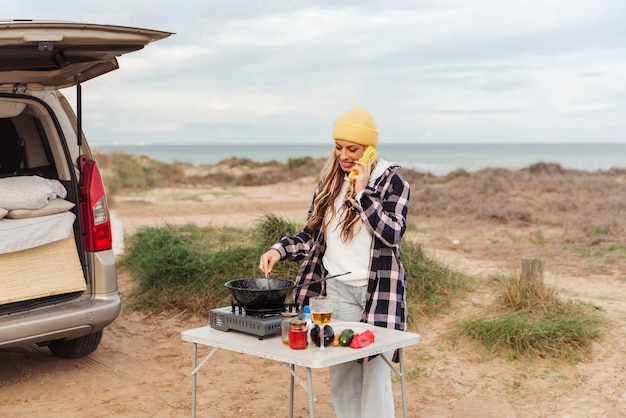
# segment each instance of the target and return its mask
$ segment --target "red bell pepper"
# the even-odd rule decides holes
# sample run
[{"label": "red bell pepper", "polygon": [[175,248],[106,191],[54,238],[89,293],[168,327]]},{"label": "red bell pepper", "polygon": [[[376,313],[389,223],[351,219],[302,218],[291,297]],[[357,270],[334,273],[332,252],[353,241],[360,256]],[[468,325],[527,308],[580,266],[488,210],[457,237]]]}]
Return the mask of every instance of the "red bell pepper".
[{"label": "red bell pepper", "polygon": [[367,330],[359,334],[355,334],[350,344],[351,348],[359,349],[367,346],[375,341],[375,338],[373,332],[369,330]]}]

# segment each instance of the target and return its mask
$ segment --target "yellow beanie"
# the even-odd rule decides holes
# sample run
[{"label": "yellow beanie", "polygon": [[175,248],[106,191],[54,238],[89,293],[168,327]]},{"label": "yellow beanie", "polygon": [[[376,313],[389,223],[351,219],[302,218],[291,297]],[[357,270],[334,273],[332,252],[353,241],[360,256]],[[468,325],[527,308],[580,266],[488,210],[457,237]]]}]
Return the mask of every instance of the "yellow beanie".
[{"label": "yellow beanie", "polygon": [[368,111],[360,107],[356,107],[344,113],[335,123],[333,130],[333,137],[335,140],[340,139],[364,145],[370,145],[376,148],[378,140],[378,130],[374,119]]}]

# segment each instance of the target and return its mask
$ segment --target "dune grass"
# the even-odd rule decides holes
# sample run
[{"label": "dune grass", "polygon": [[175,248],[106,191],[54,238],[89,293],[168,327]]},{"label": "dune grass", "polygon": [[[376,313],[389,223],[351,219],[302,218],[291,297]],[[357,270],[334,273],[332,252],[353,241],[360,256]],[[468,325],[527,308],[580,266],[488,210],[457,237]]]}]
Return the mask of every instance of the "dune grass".
[{"label": "dune grass", "polygon": [[451,335],[455,338],[470,337],[481,343],[490,353],[505,352],[510,359],[533,356],[558,358],[573,363],[581,360],[594,339],[600,336],[605,321],[596,307],[576,301],[562,301],[555,290],[544,285],[533,285],[522,279],[520,274],[513,273],[495,279],[496,302],[494,306],[488,307],[485,313],[462,319],[456,323]]},{"label": "dune grass", "polygon": [[[230,295],[223,284],[232,279],[261,277],[258,267],[259,256],[272,244],[284,236],[295,234],[299,230],[296,225],[274,215],[266,214],[258,222],[254,229],[248,229],[166,225],[162,227],[143,227],[128,239],[125,254],[120,263],[121,267],[129,271],[137,284],[131,298],[132,307],[139,309],[173,310],[205,315],[213,308],[230,304]],[[426,257],[419,246],[406,241],[402,247],[401,254],[409,282],[408,296],[409,312],[412,323],[420,315],[426,315],[441,311],[450,306],[450,297],[464,288],[466,282],[463,274],[454,271]],[[295,280],[300,263],[282,261],[275,266],[272,276]]]},{"label": "dune grass", "polygon": [[235,268],[244,278],[256,273],[253,268],[256,255],[252,248],[237,243],[245,243],[248,237],[243,231],[231,228],[208,228],[202,229],[191,225],[179,226],[168,225],[161,227],[145,227],[140,229],[128,239],[125,254],[119,265],[130,272],[135,282],[136,286],[131,297],[132,306],[139,309],[173,310],[204,314],[217,305],[226,302],[225,282],[229,280],[229,272]]}]

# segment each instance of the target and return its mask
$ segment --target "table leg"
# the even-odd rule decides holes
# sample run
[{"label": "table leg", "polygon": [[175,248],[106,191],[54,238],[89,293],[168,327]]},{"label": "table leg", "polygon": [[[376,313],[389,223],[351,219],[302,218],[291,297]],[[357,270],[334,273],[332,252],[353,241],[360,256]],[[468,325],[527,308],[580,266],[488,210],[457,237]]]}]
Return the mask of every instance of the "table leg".
[{"label": "table leg", "polygon": [[314,400],[315,400],[313,391],[312,374],[311,368],[308,367],[306,368],[307,372],[307,382],[308,386],[309,404],[310,418],[314,418],[315,414],[314,413]]},{"label": "table leg", "polygon": [[294,390],[295,376],[294,378],[295,372],[295,366],[294,364],[290,364],[289,366],[291,370],[290,377],[290,387],[289,408],[289,418],[293,418],[294,402]]},{"label": "table leg", "polygon": [[399,347],[398,352],[399,362],[401,382],[401,388],[403,404],[403,414],[404,418],[408,418],[408,409],[406,395],[405,373],[404,366],[404,362],[403,349]]},{"label": "table leg", "polygon": [[[196,391],[197,377],[197,373],[192,373],[192,418],[196,418]],[[192,370],[195,370],[197,366],[197,345],[194,341],[192,351]]]}]

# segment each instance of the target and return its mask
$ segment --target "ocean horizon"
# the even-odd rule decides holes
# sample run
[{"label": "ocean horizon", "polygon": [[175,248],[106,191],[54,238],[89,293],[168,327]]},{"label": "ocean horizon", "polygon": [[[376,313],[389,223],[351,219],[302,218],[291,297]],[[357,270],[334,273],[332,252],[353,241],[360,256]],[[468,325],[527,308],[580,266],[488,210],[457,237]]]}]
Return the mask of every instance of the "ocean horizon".
[{"label": "ocean horizon", "polygon": [[[563,168],[587,171],[608,170],[615,168],[626,168],[626,143],[447,143],[437,144],[431,143],[398,144],[380,144],[377,149],[380,157],[407,168],[436,175],[443,175],[462,169],[471,172],[487,168],[521,169],[537,163],[551,163],[558,164]],[[167,163],[182,162],[197,165],[212,165],[230,158],[243,158],[258,162],[276,161],[285,163],[292,159],[309,157],[316,158],[324,158],[333,150],[332,144],[199,144],[188,145],[170,144],[146,145],[111,145],[91,146],[95,150],[106,152],[122,152],[144,156]]]}]

